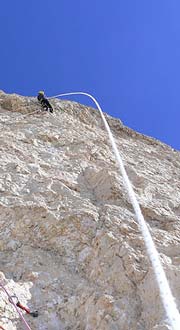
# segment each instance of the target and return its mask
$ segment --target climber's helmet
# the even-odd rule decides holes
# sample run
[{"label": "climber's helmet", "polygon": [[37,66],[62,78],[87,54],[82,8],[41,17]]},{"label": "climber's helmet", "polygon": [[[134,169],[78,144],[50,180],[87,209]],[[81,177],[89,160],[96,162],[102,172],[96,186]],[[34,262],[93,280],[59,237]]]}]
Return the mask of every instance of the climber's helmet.
[{"label": "climber's helmet", "polygon": [[43,95],[44,95],[44,91],[39,91],[38,94]]}]

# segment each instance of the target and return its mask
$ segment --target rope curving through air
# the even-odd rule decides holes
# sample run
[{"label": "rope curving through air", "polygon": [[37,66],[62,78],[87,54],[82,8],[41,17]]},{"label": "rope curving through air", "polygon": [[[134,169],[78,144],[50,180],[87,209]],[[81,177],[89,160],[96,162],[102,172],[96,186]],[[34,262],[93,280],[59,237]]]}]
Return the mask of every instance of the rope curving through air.
[{"label": "rope curving through air", "polygon": [[167,279],[163,268],[161,264],[160,258],[144,218],[131,183],[126,172],[124,165],[116,144],[114,138],[100,106],[96,99],[90,94],[83,92],[72,92],[68,93],[64,93],[49,97],[50,99],[55,98],[67,96],[78,95],[83,95],[88,97],[93,100],[97,107],[100,113],[109,137],[114,153],[116,157],[119,168],[123,178],[124,185],[127,191],[135,213],[138,222],[144,239],[146,248],[153,267],[154,272],[157,282],[159,289],[160,295],[168,320],[169,325],[172,327],[172,330],[179,330],[180,326],[180,315],[178,310]]}]

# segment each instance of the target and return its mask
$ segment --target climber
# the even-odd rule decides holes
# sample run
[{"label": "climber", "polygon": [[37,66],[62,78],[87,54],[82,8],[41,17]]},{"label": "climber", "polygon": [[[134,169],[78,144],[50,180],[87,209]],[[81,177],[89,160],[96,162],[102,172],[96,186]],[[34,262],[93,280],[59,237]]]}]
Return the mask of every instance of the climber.
[{"label": "climber", "polygon": [[46,98],[44,93],[43,91],[39,91],[38,94],[37,98],[41,105],[44,110],[47,111],[49,110],[52,114],[53,113],[53,109],[47,98]]}]

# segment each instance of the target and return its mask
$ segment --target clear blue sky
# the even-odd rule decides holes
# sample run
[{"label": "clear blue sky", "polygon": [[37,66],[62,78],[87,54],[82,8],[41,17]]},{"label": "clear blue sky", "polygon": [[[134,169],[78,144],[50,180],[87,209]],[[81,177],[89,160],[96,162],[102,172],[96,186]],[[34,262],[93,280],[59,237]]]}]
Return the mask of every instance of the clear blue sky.
[{"label": "clear blue sky", "polygon": [[[120,119],[128,126],[138,131],[159,139],[179,150],[180,146],[179,130],[180,112],[180,2],[176,0],[76,0],[6,0],[1,3],[0,19],[1,43],[0,60],[1,67],[0,78],[0,88],[9,93],[18,93],[24,95],[36,95],[37,91],[43,89],[49,96],[64,92],[81,90],[92,93],[102,105],[104,111]],[[84,104],[90,104],[86,98],[82,97],[74,99]]]}]

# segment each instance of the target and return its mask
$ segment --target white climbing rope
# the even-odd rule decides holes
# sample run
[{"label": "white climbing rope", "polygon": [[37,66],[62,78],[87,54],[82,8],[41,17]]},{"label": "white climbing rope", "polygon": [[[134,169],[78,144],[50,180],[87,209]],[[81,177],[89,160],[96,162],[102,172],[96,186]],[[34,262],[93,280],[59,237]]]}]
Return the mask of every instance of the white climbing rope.
[{"label": "white climbing rope", "polygon": [[134,209],[136,216],[138,222],[143,236],[148,254],[151,261],[157,282],[159,289],[161,298],[168,320],[169,325],[172,327],[172,330],[180,330],[180,315],[178,310],[173,296],[170,289],[169,284],[162,266],[159,255],[152,238],[149,230],[146,223],[141,211],[140,207],[130,181],[127,174],[121,157],[109,126],[106,120],[102,110],[99,104],[95,98],[90,94],[83,92],[71,92],[69,93],[65,93],[50,97],[48,98],[54,98],[66,96],[77,95],[82,95],[87,96],[93,100],[99,110],[106,129],[108,133],[110,141],[120,169],[123,179],[124,185],[127,190],[129,197]]}]

